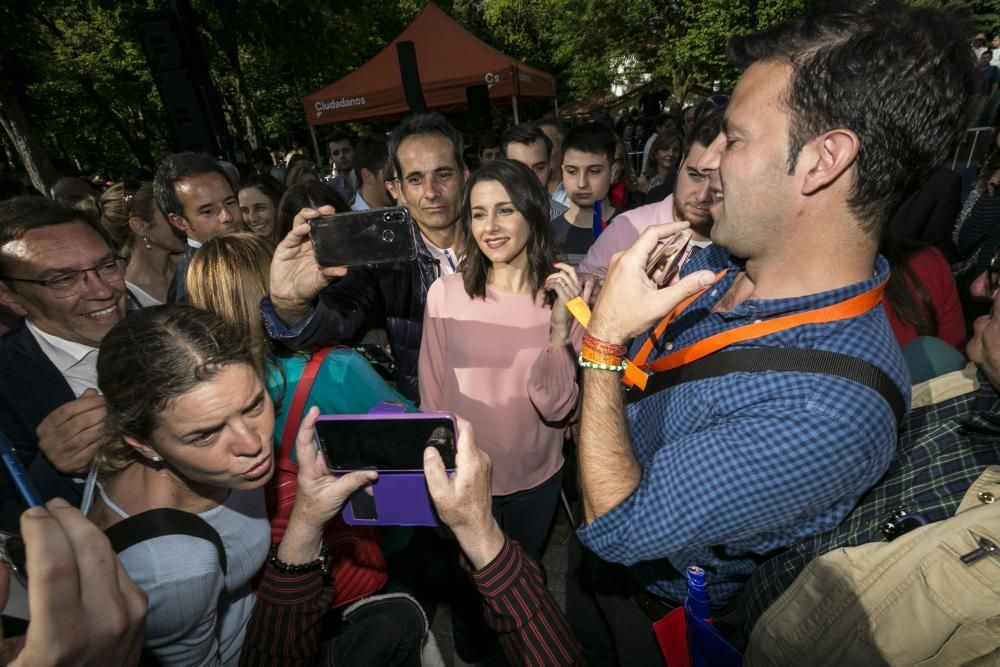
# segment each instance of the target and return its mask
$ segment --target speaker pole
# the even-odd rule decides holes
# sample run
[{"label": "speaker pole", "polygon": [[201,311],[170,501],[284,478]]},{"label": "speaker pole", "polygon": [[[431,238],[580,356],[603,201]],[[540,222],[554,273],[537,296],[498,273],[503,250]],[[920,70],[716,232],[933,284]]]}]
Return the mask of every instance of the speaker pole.
[{"label": "speaker pole", "polygon": [[414,43],[410,41],[403,41],[396,44],[401,78],[405,100],[411,112],[416,113],[423,113],[428,109],[423,95],[418,66]]}]

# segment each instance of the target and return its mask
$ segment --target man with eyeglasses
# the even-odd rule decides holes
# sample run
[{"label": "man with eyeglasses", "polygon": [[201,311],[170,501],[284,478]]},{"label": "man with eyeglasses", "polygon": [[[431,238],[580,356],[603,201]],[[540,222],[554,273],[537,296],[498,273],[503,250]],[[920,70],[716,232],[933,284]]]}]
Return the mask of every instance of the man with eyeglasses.
[{"label": "man with eyeglasses", "polygon": [[463,253],[460,226],[461,192],[467,173],[462,156],[462,137],[441,115],[432,113],[409,116],[390,135],[389,152],[397,176],[393,193],[399,204],[407,207],[419,231],[418,256],[413,260],[347,269],[340,267],[321,269],[315,261],[306,220],[334,212],[332,208],[304,209],[296,218],[291,232],[277,247],[271,267],[269,296],[262,301],[262,311],[270,336],[297,350],[334,343],[354,345],[372,328],[385,328],[396,364],[397,389],[406,397],[418,403],[417,368],[427,290],[437,276],[457,272]]},{"label": "man with eyeglasses", "polygon": [[[70,473],[84,469],[98,448],[105,416],[104,399],[96,392],[98,348],[106,333],[126,314],[124,262],[117,256],[107,232],[91,214],[37,197],[20,197],[0,203],[0,302],[25,320],[0,339],[0,430],[8,436],[45,499],[58,495],[72,501],[80,499],[77,487],[55,470]],[[15,528],[21,507],[13,497],[13,484],[0,484],[0,528]]]}]

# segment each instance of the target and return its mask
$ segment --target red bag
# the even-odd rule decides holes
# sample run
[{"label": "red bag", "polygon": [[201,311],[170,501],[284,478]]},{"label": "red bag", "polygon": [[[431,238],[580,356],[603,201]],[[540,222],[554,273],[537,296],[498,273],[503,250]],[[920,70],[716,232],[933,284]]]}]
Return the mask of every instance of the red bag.
[{"label": "red bag", "polygon": [[[385,585],[387,578],[387,565],[379,545],[379,532],[373,528],[346,525],[339,514],[324,529],[324,541],[331,559],[331,574],[336,589],[332,608],[344,606],[375,593]],[[284,533],[296,498],[298,465],[291,460],[298,428],[306,411],[306,403],[317,373],[325,358],[332,348],[327,347],[313,353],[297,384],[280,442],[276,471],[266,488],[266,499],[272,534],[272,543],[279,543]]]}]

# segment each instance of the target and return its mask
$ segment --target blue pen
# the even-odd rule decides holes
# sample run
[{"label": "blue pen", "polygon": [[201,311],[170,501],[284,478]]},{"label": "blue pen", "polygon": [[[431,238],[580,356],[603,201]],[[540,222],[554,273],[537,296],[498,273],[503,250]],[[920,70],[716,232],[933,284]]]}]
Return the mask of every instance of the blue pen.
[{"label": "blue pen", "polygon": [[28,507],[39,506],[43,504],[40,497],[6,436],[0,432],[0,456],[21,496]]}]

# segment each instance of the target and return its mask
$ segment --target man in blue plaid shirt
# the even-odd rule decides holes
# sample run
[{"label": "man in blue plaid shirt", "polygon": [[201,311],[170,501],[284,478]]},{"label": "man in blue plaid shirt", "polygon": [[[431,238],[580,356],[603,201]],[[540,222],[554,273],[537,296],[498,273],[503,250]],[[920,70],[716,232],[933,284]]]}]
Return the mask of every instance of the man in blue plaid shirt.
[{"label": "man in blue plaid shirt", "polygon": [[[729,60],[746,68],[734,91],[719,136],[698,161],[698,168],[714,170],[713,246],[685,265],[683,279],[661,290],[645,275],[646,263],[660,240],[677,233],[685,223],[653,227],[612,263],[587,330],[606,347],[636,340],[633,351],[647,338],[646,332],[687,296],[702,293],[656,340],[650,362],[724,331],[833,305],[873,290],[888,276],[887,262],[877,254],[882,231],[896,206],[950,153],[963,126],[963,112],[975,86],[961,23],[944,11],[906,7],[895,0],[882,0],[852,8],[832,7],[729,43]],[[840,377],[814,372],[735,373],[691,382],[649,396],[624,408],[619,375],[586,366],[578,459],[585,518],[577,536],[599,559],[628,566],[628,578],[647,592],[676,604],[685,598],[685,568],[696,564],[706,569],[713,605],[728,603],[765,557],[805,536],[835,527],[885,471],[895,448],[897,423],[885,399],[872,388]],[[876,306],[846,319],[815,322],[736,342],[728,348],[795,348],[845,353],[877,367],[908,397],[910,379],[881,307]],[[627,589],[597,596],[599,611],[612,628],[643,625]],[[616,636],[619,664],[648,664],[657,653],[633,648],[652,639],[648,624],[626,641]],[[596,631],[577,625],[577,637],[590,644]],[[584,604],[569,599],[571,620]]]}]

